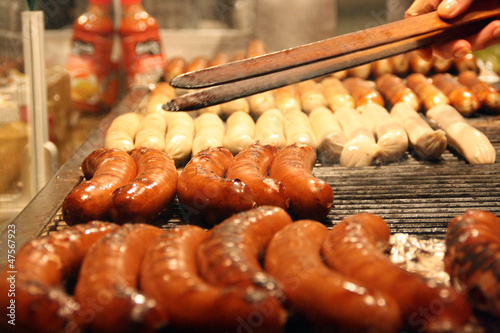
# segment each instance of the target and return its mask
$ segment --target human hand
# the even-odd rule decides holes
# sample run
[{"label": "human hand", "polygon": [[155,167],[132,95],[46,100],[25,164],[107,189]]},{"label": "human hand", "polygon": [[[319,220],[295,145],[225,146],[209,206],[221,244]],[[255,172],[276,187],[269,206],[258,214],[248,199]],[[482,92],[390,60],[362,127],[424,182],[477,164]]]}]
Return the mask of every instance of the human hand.
[{"label": "human hand", "polygon": [[[495,20],[486,25],[480,32],[462,39],[459,39],[438,45],[434,45],[429,48],[422,49],[420,53],[429,60],[434,55],[439,56],[446,59],[463,56],[470,52],[486,48],[500,42],[500,20]],[[405,17],[415,16],[427,13],[436,10],[440,17],[444,19],[449,19],[454,18],[467,11],[474,0],[415,0],[405,13]]]}]

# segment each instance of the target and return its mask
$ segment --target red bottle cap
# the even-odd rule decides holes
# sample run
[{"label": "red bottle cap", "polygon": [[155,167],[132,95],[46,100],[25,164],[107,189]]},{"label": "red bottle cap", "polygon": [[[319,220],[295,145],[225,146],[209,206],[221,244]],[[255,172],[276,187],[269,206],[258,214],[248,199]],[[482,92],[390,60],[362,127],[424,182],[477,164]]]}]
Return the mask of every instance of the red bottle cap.
[{"label": "red bottle cap", "polygon": [[141,0],[121,0],[122,5],[126,5],[137,4],[141,2]]}]

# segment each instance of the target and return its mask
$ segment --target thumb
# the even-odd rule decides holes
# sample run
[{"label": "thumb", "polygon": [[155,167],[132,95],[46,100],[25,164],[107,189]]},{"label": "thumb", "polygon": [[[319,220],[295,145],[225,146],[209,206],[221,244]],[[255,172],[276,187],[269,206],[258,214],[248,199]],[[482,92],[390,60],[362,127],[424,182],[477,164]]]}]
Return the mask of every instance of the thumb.
[{"label": "thumb", "polygon": [[438,5],[437,10],[438,14],[443,18],[448,19],[454,18],[463,13],[470,7],[474,0],[444,0]]}]

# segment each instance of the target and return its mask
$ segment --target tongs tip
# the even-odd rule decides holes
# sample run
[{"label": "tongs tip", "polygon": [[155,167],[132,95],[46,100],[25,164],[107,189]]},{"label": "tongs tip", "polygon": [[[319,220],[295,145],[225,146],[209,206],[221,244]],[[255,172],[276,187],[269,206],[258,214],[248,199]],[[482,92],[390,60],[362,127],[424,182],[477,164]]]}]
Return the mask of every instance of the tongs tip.
[{"label": "tongs tip", "polygon": [[162,109],[166,111],[180,111],[180,107],[179,106],[175,101],[176,100],[170,100],[162,105]]}]

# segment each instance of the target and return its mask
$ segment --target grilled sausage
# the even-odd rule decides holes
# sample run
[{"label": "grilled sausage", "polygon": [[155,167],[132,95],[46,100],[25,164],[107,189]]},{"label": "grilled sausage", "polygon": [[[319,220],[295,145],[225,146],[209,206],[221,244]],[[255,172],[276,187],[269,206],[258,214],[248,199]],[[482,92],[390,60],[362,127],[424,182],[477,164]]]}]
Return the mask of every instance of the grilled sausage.
[{"label": "grilled sausage", "polygon": [[62,211],[65,222],[70,225],[87,222],[93,220],[110,220],[109,209],[113,192],[118,188],[127,184],[134,179],[137,173],[137,167],[132,157],[127,153],[118,149],[99,148],[87,156],[82,163],[82,169],[84,176],[87,180],[76,186],[66,197],[62,205]]},{"label": "grilled sausage", "polygon": [[120,149],[126,152],[128,152],[135,148],[134,139],[143,117],[143,115],[134,112],[130,112],[121,115],[115,118],[110,125],[105,135],[104,144],[104,148],[113,148]]},{"label": "grilled sausage", "polygon": [[226,123],[226,132],[223,139],[223,146],[229,149],[234,156],[254,142],[255,128],[255,123],[251,116],[247,113],[243,111],[236,111],[227,118]]},{"label": "grilled sausage", "polygon": [[417,51],[412,51],[407,54],[409,58],[409,64],[411,72],[416,73],[420,73],[426,75],[430,73],[432,69],[432,61],[429,60],[422,57],[422,55]]},{"label": "grilled sausage", "polygon": [[359,167],[371,165],[374,160],[380,155],[380,148],[376,143],[374,135],[364,122],[364,120],[357,110],[346,107],[335,110],[334,114],[340,123],[347,140],[342,151],[340,158],[340,165],[348,167]]},{"label": "grilled sausage", "polygon": [[[293,222],[290,216],[281,208],[269,206],[261,206],[254,209],[239,213],[234,215],[212,228],[204,241],[200,244],[197,257],[200,274],[211,283],[218,286],[229,286],[245,290],[251,290],[255,289],[264,291],[278,300],[283,298],[282,287],[269,273],[265,272],[259,262],[262,258],[270,241],[275,233]],[[283,312],[283,308],[279,307],[274,311]]]},{"label": "grilled sausage", "polygon": [[437,87],[424,75],[420,73],[413,73],[408,75],[406,79],[406,85],[417,94],[425,108],[427,110],[437,105],[450,104],[450,101],[446,95]]},{"label": "grilled sausage", "polygon": [[453,65],[453,59],[448,59],[442,58],[438,56],[434,56],[431,60],[433,67],[434,72],[439,73],[449,72]]},{"label": "grilled sausage", "polygon": [[165,150],[165,136],[167,128],[167,124],[165,112],[161,110],[146,114],[142,120],[136,134],[135,138],[134,147],[147,147],[156,149],[161,150]]},{"label": "grilled sausage", "polygon": [[466,122],[464,118],[456,109],[449,105],[439,105],[427,111],[426,116],[434,121],[446,132],[448,144],[466,159],[470,164],[491,164],[495,163],[496,157],[496,153],[495,149],[487,137],[483,133]]},{"label": "grilled sausage", "polygon": [[159,82],[150,94],[146,107],[146,112],[149,113],[163,111],[162,106],[166,102],[176,97],[176,93],[175,88],[170,85],[169,83],[165,82]]},{"label": "grilled sausage", "polygon": [[308,80],[298,83],[297,86],[298,92],[301,100],[301,104],[303,111],[309,114],[314,108],[321,106],[327,106],[328,103],[323,94],[320,88],[320,86],[316,81],[312,80]]},{"label": "grilled sausage", "polygon": [[[286,319],[286,314],[282,311],[271,311],[280,306],[275,298],[260,290],[244,290],[231,287],[219,287],[208,283],[199,274],[196,256],[198,248],[207,236],[207,232],[199,227],[191,225],[185,225],[166,230],[161,236],[157,238],[149,248],[143,260],[140,278],[141,289],[145,295],[156,300],[160,309],[169,319],[169,326],[175,330],[185,332],[198,332],[202,331],[217,332],[236,332],[250,326],[253,332],[273,332],[280,331]],[[260,319],[256,324],[254,318]]]},{"label": "grilled sausage", "polygon": [[255,140],[260,142],[264,144],[269,144],[275,146],[279,149],[283,148],[286,144],[286,139],[284,134],[284,130],[283,115],[279,109],[273,108],[266,111],[258,118],[256,122],[255,133]]},{"label": "grilled sausage", "polygon": [[186,68],[187,64],[186,60],[182,57],[171,57],[173,58],[169,59],[165,68],[164,78],[167,83],[168,81],[168,83],[175,77],[186,72]]},{"label": "grilled sausage", "polygon": [[399,76],[405,76],[408,72],[410,68],[409,59],[408,55],[406,54],[399,54],[389,58],[391,64],[393,69],[393,73]]},{"label": "grilled sausage", "polygon": [[437,87],[449,98],[451,105],[455,107],[461,114],[465,116],[469,116],[479,109],[480,103],[477,96],[468,88],[459,82],[455,77],[448,73],[439,73],[432,76],[432,80],[433,84]]},{"label": "grilled sausage", "polygon": [[446,149],[447,145],[447,140],[445,132],[441,129],[434,130],[414,108],[410,104],[404,103],[397,103],[391,110],[390,112],[394,119],[400,123],[405,129],[411,145],[417,154],[424,159],[438,159]]},{"label": "grilled sausage", "polygon": [[317,147],[319,158],[323,164],[339,163],[341,154],[346,142],[346,138],[342,130],[340,123],[331,110],[325,107],[318,107],[309,114],[310,121],[317,140]]},{"label": "grilled sausage", "polygon": [[374,103],[372,103],[359,107],[358,110],[371,126],[372,133],[376,136],[377,144],[380,148],[379,155],[380,160],[385,163],[391,162],[399,160],[408,148],[408,137],[406,131],[403,126],[392,117],[386,109]]},{"label": "grilled sausage", "polygon": [[312,172],[313,167],[316,161],[316,154],[315,149],[308,145],[294,144],[286,147],[279,151],[274,159],[269,172],[269,176],[281,182],[285,187],[287,196],[290,200],[289,212],[295,220],[305,217],[320,220],[326,217],[333,206],[333,192],[328,183],[315,177]]},{"label": "grilled sausage", "polygon": [[181,206],[182,213],[184,218],[206,223],[213,225],[220,222],[235,213],[253,208],[256,205],[250,187],[238,179],[224,178],[228,168],[232,161],[233,156],[228,149],[221,147],[217,147],[202,151],[188,162],[179,176],[177,186],[177,193]]},{"label": "grilled sausage", "polygon": [[491,111],[500,112],[500,91],[494,87],[492,85],[481,80],[476,72],[470,70],[461,72],[458,76],[458,81],[462,84],[468,87],[478,98],[482,106],[486,108]]},{"label": "grilled sausage", "polygon": [[196,155],[201,151],[209,148],[218,147],[223,145],[223,140],[225,132],[225,128],[224,124],[222,120],[218,115],[210,113],[205,113],[207,114],[202,114],[195,118],[194,123],[194,137],[192,147],[192,155]]},{"label": "grilled sausage", "polygon": [[187,112],[167,112],[165,115],[167,123],[167,131],[165,137],[165,152],[169,154],[174,160],[177,166],[183,165],[187,160],[191,154],[194,136],[194,122],[192,117]]},{"label": "grilled sausage", "polygon": [[287,145],[295,144],[296,143],[305,144],[315,148],[316,146],[316,140],[315,135],[308,117],[305,113],[301,111],[294,110],[288,112],[284,114],[284,131]]},{"label": "grilled sausage", "polygon": [[328,266],[357,281],[363,286],[369,289],[378,290],[389,295],[396,300],[400,307],[403,320],[409,330],[419,332],[423,331],[432,332],[454,331],[464,326],[467,322],[471,312],[468,302],[455,289],[444,286],[437,286],[418,275],[393,264],[383,252],[388,247],[390,234],[389,227],[383,219],[375,214],[365,213],[360,213],[345,218],[339,223],[335,225],[329,233],[322,247],[322,254]]},{"label": "grilled sausage", "polygon": [[158,309],[155,301],[139,293],[137,289],[141,262],[147,248],[155,238],[162,233],[161,229],[153,226],[141,224],[127,224],[98,240],[89,250],[83,261],[75,289],[75,297],[81,306],[78,314],[81,320],[87,323],[91,332],[123,332],[146,331],[152,332],[164,324],[167,320]]},{"label": "grilled sausage", "polygon": [[364,79],[368,79],[370,77],[371,71],[371,63],[367,63],[365,64],[353,67],[348,69],[348,76],[359,77]]},{"label": "grilled sausage", "polygon": [[344,107],[349,107],[354,108],[356,104],[355,99],[343,84],[340,80],[333,77],[327,77],[321,81],[323,92],[328,102],[330,109],[334,111],[339,108]]},{"label": "grilled sausage", "polygon": [[293,111],[301,111],[302,109],[299,95],[297,90],[296,85],[289,85],[275,89],[276,103],[276,107],[281,110],[283,114]]},{"label": "grilled sausage", "polygon": [[287,209],[289,205],[289,200],[286,195],[284,185],[275,179],[268,177],[268,173],[278,149],[274,146],[255,142],[236,155],[233,160],[227,171],[226,178],[232,178],[239,179],[249,186],[252,191],[255,202],[258,206],[267,205],[275,206]]},{"label": "grilled sausage", "polygon": [[465,55],[460,57],[453,58],[453,63],[455,68],[458,73],[469,70],[477,72],[479,72],[479,69],[475,55],[473,53],[469,53]]},{"label": "grilled sausage", "polygon": [[137,166],[137,176],[129,183],[115,190],[112,196],[110,208],[110,214],[114,222],[122,224],[126,222],[141,223],[152,223],[162,210],[167,209],[170,205],[176,193],[177,176],[177,171],[173,159],[166,153],[155,149],[142,147],[134,149],[130,154],[134,160]]},{"label": "grilled sausage", "polygon": [[382,94],[385,98],[389,104],[394,105],[400,102],[406,102],[412,104],[415,110],[419,110],[421,106],[421,102],[419,97],[409,88],[401,78],[393,74],[387,73],[376,78],[376,87]]},{"label": "grilled sausage", "polygon": [[319,326],[346,332],[398,332],[401,325],[400,312],[398,306],[393,299],[379,292],[372,291],[360,286],[353,280],[345,277],[336,271],[328,268],[323,262],[320,252],[323,241],[328,233],[328,229],[322,224],[316,221],[302,220],[289,225],[276,233],[268,246],[265,258],[265,268],[283,284],[288,307],[303,314]]},{"label": "grilled sausage", "polygon": [[444,259],[445,269],[450,276],[452,283],[467,296],[473,306],[479,310],[491,313],[493,316],[500,317],[500,220],[495,214],[486,211],[472,210],[452,219],[448,226],[446,237],[446,250]]},{"label": "grilled sausage", "polygon": [[[89,248],[100,238],[115,229],[118,225],[102,222],[94,221],[58,231],[42,237],[36,238],[29,242],[20,249],[15,258],[15,270],[7,266],[2,272],[0,282],[0,301],[3,317],[0,324],[4,331],[12,330],[18,332],[77,332],[84,328],[76,315],[79,305],[70,294],[65,291],[64,285],[69,281],[75,279],[83,259]],[[8,297],[10,288],[15,279],[15,327],[7,323],[11,300]],[[12,270],[16,271],[13,276]]]},{"label": "grilled sausage", "polygon": [[370,81],[357,77],[351,77],[344,80],[343,83],[344,85],[353,97],[356,103],[356,107],[369,103],[375,103],[380,105],[385,106],[384,100],[381,94],[376,90],[374,86]]},{"label": "grilled sausage", "polygon": [[374,78],[376,78],[379,76],[386,74],[392,74],[393,72],[393,67],[391,62],[389,58],[384,58],[375,61],[371,63],[371,73]]}]

